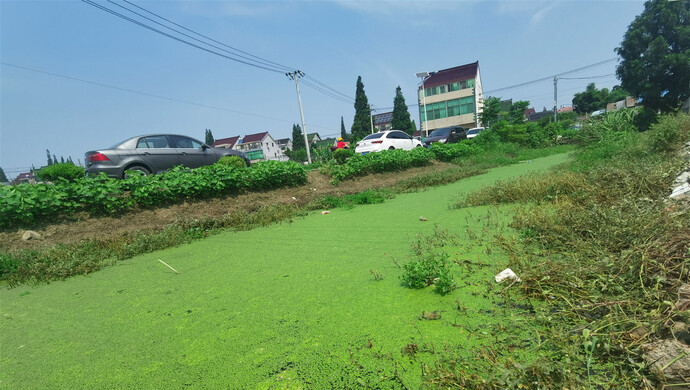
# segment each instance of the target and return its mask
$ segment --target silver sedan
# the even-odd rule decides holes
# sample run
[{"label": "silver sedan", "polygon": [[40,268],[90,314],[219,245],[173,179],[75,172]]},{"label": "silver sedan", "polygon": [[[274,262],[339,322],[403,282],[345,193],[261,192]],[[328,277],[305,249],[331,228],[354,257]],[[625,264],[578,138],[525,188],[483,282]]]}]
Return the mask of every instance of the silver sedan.
[{"label": "silver sedan", "polygon": [[127,171],[140,171],[147,175],[159,173],[180,165],[190,168],[196,168],[207,165],[212,165],[224,156],[240,156],[249,167],[250,162],[244,153],[230,149],[211,147],[193,138],[181,135],[167,134],[152,134],[133,137],[106,149],[93,150],[86,153],[86,173],[90,176],[96,175],[100,172],[104,172],[107,176],[115,178],[124,178]]}]

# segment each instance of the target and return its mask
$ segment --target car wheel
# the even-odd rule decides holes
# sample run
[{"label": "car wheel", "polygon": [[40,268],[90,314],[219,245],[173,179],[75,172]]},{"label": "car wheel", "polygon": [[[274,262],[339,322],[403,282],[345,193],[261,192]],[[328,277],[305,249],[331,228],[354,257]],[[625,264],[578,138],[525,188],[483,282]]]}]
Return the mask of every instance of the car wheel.
[{"label": "car wheel", "polygon": [[392,145],[391,148],[390,146],[388,150],[394,150],[395,149]]},{"label": "car wheel", "polygon": [[123,178],[126,179],[129,177],[129,172],[135,171],[142,172],[145,176],[150,174],[151,172],[146,168],[142,166],[137,165],[129,167],[127,170],[126,169],[123,175]]}]

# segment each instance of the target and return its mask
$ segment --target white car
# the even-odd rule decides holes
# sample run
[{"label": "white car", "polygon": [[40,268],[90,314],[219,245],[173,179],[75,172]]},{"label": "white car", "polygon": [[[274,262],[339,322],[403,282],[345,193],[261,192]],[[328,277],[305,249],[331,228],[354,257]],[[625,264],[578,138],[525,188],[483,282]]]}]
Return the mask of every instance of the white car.
[{"label": "white car", "polygon": [[485,128],[483,127],[475,127],[477,128],[473,128],[467,131],[467,139],[470,139],[476,137],[480,132],[484,131]]},{"label": "white car", "polygon": [[422,143],[417,139],[413,139],[411,136],[404,132],[399,130],[391,130],[374,133],[367,136],[356,144],[355,153],[362,154],[366,154],[372,152],[378,152],[384,150],[390,150],[397,149],[410,150],[416,147],[421,147]]}]

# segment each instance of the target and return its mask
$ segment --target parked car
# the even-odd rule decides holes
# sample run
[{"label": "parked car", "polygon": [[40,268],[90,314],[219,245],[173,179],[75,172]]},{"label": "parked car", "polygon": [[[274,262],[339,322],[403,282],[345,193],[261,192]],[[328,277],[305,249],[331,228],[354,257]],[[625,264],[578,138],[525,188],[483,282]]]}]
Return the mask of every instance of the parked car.
[{"label": "parked car", "polygon": [[466,131],[465,127],[459,126],[453,126],[449,127],[440,128],[433,130],[425,140],[423,145],[426,147],[430,147],[431,144],[435,142],[444,143],[456,143],[463,140],[467,138]]},{"label": "parked car", "polygon": [[422,143],[418,140],[413,138],[405,132],[398,130],[391,130],[374,133],[367,136],[357,143],[355,149],[355,153],[364,154],[386,150],[401,149],[410,150],[416,147],[421,147]]},{"label": "parked car", "polygon": [[466,138],[469,139],[476,137],[481,132],[485,130],[485,128],[483,127],[478,127],[470,129],[469,129],[466,134]]},{"label": "parked car", "polygon": [[211,147],[193,138],[181,135],[167,134],[152,134],[133,137],[106,149],[93,150],[85,153],[86,174],[90,176],[103,172],[108,176],[114,178],[125,178],[127,171],[139,171],[145,174],[157,174],[179,165],[191,168],[195,168],[216,163],[222,156],[240,156],[249,167],[250,162],[244,153],[230,149]]}]

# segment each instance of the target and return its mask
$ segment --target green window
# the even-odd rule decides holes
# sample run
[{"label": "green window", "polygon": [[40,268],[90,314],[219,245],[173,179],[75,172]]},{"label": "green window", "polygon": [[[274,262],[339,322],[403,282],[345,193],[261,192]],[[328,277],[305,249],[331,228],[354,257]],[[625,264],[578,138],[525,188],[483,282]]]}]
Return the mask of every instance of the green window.
[{"label": "green window", "polygon": [[460,101],[459,99],[455,99],[447,102],[447,115],[448,117],[460,115]]},{"label": "green window", "polygon": [[263,159],[264,157],[263,150],[257,150],[255,151],[251,151],[247,153],[247,155],[248,159],[252,160]]},{"label": "green window", "polygon": [[470,97],[466,97],[459,99],[460,105],[460,113],[463,114],[474,113],[475,109],[474,98],[473,96],[468,96]]}]

